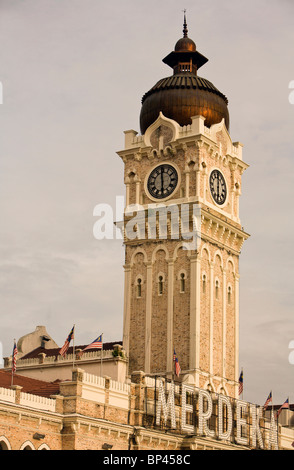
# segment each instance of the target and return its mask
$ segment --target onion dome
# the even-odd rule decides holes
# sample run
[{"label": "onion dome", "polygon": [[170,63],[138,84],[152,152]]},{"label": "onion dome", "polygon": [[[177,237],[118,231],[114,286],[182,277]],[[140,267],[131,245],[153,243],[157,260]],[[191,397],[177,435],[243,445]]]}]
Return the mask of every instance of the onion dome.
[{"label": "onion dome", "polygon": [[142,98],[142,106],[140,116],[140,123],[141,133],[144,134],[147,129],[158,117],[161,111],[168,118],[172,119],[182,126],[188,125],[192,123],[191,117],[201,115],[205,117],[205,124],[207,127],[220,122],[224,118],[227,129],[229,129],[229,122],[228,101],[225,95],[218,90],[211,82],[198,76],[198,69],[206,63],[208,59],[198,52],[194,41],[189,38],[186,20],[186,15],[184,15],[184,20],[183,37],[178,40],[173,51],[163,59],[163,62],[173,68],[174,72],[172,76],[159,80]]}]

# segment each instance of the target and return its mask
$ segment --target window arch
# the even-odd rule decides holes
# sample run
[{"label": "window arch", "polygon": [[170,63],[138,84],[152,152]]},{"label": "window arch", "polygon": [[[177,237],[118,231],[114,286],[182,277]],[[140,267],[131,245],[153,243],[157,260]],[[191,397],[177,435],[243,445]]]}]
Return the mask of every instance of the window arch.
[{"label": "window arch", "polygon": [[207,277],[205,273],[202,276],[202,292],[204,296],[206,294],[207,282]]},{"label": "window arch", "polygon": [[228,289],[228,305],[231,305],[232,299],[232,288],[229,284]]},{"label": "window arch", "polygon": [[215,284],[215,299],[218,300],[219,298],[220,283],[218,279],[216,279]]},{"label": "window arch", "polygon": [[5,436],[1,436],[0,439],[0,450],[11,450],[11,448],[10,444],[8,440]]},{"label": "window arch", "polygon": [[163,293],[163,285],[164,279],[162,275],[159,275],[158,278],[158,295],[162,295]]},{"label": "window arch", "polygon": [[142,278],[140,277],[138,277],[136,281],[136,286],[137,298],[141,298],[142,296]]},{"label": "window arch", "polygon": [[25,441],[27,442],[24,442],[20,448],[20,450],[35,450],[34,446],[33,445],[30,441]]},{"label": "window arch", "polygon": [[50,448],[47,444],[43,443],[38,449],[39,450],[50,450]]},{"label": "window arch", "polygon": [[185,292],[185,286],[186,288],[185,284],[186,280],[185,273],[181,273],[180,276],[180,292],[183,293]]},{"label": "window arch", "polygon": [[178,275],[177,278],[179,280],[180,292],[180,293],[184,293],[186,292],[187,282],[187,274],[185,270],[181,270]]}]

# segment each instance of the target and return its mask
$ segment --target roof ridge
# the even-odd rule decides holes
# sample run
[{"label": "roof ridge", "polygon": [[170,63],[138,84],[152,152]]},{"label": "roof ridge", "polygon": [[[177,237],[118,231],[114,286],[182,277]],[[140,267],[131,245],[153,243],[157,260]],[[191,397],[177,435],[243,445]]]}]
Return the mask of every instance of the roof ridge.
[{"label": "roof ridge", "polygon": [[228,105],[228,100],[226,96],[218,89],[207,79],[191,73],[185,72],[166,77],[161,79],[148,91],[144,94],[141,101],[144,102],[146,98],[155,92],[157,92],[168,89],[189,88],[205,90],[215,94],[223,98]]}]

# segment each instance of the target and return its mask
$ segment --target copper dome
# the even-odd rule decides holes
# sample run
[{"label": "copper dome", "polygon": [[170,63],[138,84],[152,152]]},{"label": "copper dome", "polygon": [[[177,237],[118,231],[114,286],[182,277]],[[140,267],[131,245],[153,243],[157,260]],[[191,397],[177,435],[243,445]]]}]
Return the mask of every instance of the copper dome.
[{"label": "copper dome", "polygon": [[201,115],[206,118],[205,123],[207,127],[220,122],[224,118],[227,129],[229,129],[229,122],[228,101],[225,95],[218,90],[211,82],[197,75],[198,69],[209,60],[198,52],[195,44],[187,35],[186,17],[184,20],[184,37],[177,41],[174,51],[164,58],[162,61],[174,69],[174,75],[160,80],[143,96],[140,117],[140,123],[141,133],[144,134],[147,129],[158,117],[161,111],[168,118],[172,119],[182,126],[192,124],[191,116]]},{"label": "copper dome", "polygon": [[206,118],[205,123],[207,127],[219,122],[224,118],[226,126],[229,129],[229,114],[227,106],[228,102],[226,97],[210,82],[191,73],[179,73],[161,80],[150,90],[143,96],[140,118],[140,123],[141,133],[144,134],[147,129],[158,117],[160,111],[167,117],[174,120],[182,126],[187,125],[192,123],[191,116],[201,115]]},{"label": "copper dome", "polygon": [[196,45],[194,42],[194,41],[187,37],[182,37],[184,38],[179,39],[176,44],[174,49],[176,53],[177,52],[183,52],[188,51],[195,52],[196,50]]}]

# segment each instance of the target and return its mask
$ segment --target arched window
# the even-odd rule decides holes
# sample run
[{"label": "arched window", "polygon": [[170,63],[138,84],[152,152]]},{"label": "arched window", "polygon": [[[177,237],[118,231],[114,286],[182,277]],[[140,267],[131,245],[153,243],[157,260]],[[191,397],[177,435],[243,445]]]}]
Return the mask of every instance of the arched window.
[{"label": "arched window", "polygon": [[141,298],[142,294],[142,280],[143,279],[139,278],[137,280],[137,298]]},{"label": "arched window", "polygon": [[228,288],[228,305],[232,304],[231,303],[232,297],[232,289],[230,285]]},{"label": "arched window", "polygon": [[11,450],[11,447],[9,442],[6,437],[2,436],[0,438],[0,450]]},{"label": "arched window", "polygon": [[180,276],[180,292],[183,293],[185,292],[185,286],[186,288],[185,284],[186,278],[184,273],[181,273]]},{"label": "arched window", "polygon": [[207,281],[206,274],[203,274],[202,279],[202,292],[205,296],[206,292],[206,287]]},{"label": "arched window", "polygon": [[44,443],[45,444],[43,444],[37,449],[40,450],[50,450],[49,446],[48,445]]},{"label": "arched window", "polygon": [[35,450],[34,446],[33,445],[30,441],[27,441],[21,445],[20,450]]},{"label": "arched window", "polygon": [[215,285],[215,297],[217,301],[219,298],[219,282],[220,281],[216,280]]},{"label": "arched window", "polygon": [[163,277],[161,274],[158,278],[158,295],[162,295],[163,293]]}]

